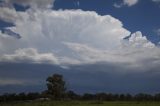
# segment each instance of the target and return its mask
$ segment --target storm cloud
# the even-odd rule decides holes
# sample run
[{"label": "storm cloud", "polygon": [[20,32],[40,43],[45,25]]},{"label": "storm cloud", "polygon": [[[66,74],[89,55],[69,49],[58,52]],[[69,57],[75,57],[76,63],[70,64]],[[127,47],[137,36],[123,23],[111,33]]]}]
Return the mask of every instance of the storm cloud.
[{"label": "storm cloud", "polygon": [[[127,29],[119,19],[117,19],[110,15],[100,15],[94,11],[72,10],[53,10],[49,7],[53,7],[53,1],[49,0],[44,4],[42,0],[26,0],[19,2],[19,0],[12,1],[10,0],[5,0],[3,7],[0,7],[0,19],[6,22],[12,23],[14,26],[6,28],[20,35],[21,39],[16,39],[16,38],[0,31],[0,74],[2,78],[0,80],[0,85],[14,85],[14,83],[24,86],[24,83],[32,85],[29,80],[31,75],[31,79],[40,86],[38,83],[42,81],[44,83],[46,77],[52,73],[58,72],[64,74],[71,84],[71,88],[75,89],[80,92],[86,87],[86,89],[101,90],[115,91],[118,86],[118,82],[126,84],[119,90],[123,92],[124,88],[133,89],[133,91],[141,91],[142,88],[147,87],[148,91],[157,85],[159,79],[157,75],[159,75],[160,55],[160,48],[149,40],[139,31],[133,33]],[[12,6],[14,2],[24,6],[30,6],[30,8],[25,11],[16,11]],[[159,87],[153,90],[154,93]],[[10,76],[11,71],[14,74]],[[34,81],[32,78],[37,78]],[[137,85],[139,87],[134,89]],[[74,76],[71,78],[68,76]],[[74,80],[75,77],[78,80]],[[142,83],[145,86],[141,86]]]}]

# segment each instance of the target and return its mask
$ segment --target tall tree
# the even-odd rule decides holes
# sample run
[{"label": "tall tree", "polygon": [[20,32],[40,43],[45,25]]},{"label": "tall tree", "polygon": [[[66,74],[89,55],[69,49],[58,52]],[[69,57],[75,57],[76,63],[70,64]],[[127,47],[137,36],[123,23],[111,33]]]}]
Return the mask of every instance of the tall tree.
[{"label": "tall tree", "polygon": [[53,74],[53,75],[48,77],[46,81],[47,81],[47,84],[48,92],[51,96],[52,95],[53,98],[57,100],[62,99],[64,97],[66,89],[65,84],[65,82],[62,75],[58,74]]}]

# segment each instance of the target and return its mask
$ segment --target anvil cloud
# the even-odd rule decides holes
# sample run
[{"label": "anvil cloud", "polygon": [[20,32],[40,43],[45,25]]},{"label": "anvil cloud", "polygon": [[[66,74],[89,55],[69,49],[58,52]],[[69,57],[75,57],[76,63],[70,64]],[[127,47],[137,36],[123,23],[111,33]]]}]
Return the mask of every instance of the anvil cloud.
[{"label": "anvil cloud", "polygon": [[100,15],[95,12],[91,11],[75,10],[53,10],[47,7],[52,7],[53,1],[49,0],[43,4],[42,0],[38,1],[28,0],[21,2],[19,0],[15,0],[14,3],[19,3],[24,6],[28,5],[31,7],[25,11],[16,11],[12,6],[12,0],[6,0],[1,8],[0,6],[0,19],[7,22],[13,23],[15,26],[9,27],[7,28],[21,35],[21,39],[16,39],[15,37],[9,36],[0,31],[0,63],[18,63],[43,64],[56,65],[68,68],[71,65],[83,65],[101,63],[108,63],[114,65],[120,64],[121,66],[129,71],[133,71],[135,69],[140,69],[141,71],[145,71],[154,67],[158,67],[160,64],[160,48],[151,42],[139,31],[132,33],[123,26],[123,24],[120,20],[115,18],[110,15]]}]

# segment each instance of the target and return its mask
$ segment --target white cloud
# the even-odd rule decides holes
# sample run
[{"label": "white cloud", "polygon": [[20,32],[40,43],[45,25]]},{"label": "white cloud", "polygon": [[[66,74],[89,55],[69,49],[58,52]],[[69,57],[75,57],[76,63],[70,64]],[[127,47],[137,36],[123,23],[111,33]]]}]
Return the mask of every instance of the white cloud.
[{"label": "white cloud", "polygon": [[36,8],[40,9],[44,9],[51,8],[53,6],[54,0],[4,0],[5,3],[9,5],[10,4],[11,5],[15,3],[25,6],[29,6],[33,9],[37,9]]},{"label": "white cloud", "polygon": [[102,50],[95,48],[91,47],[87,45],[76,43],[65,43],[65,45],[73,51],[76,56],[79,61],[81,61],[82,64],[99,62],[112,62],[110,63],[115,62],[126,62],[126,60],[124,56],[121,56],[121,55],[118,50],[116,51],[117,50],[112,51]]},{"label": "white cloud", "polygon": [[144,47],[149,48],[153,48],[156,46],[154,44],[147,40],[148,39],[144,36],[142,34],[140,31],[137,32],[131,35],[130,39],[129,37],[129,42],[130,46],[136,47],[139,48],[143,48]]},{"label": "white cloud", "polygon": [[[57,55],[63,56],[59,59],[63,61],[62,63],[67,63],[65,62],[64,61],[71,61],[71,60],[77,63],[79,62],[78,60],[74,60],[74,58],[70,57],[70,50],[67,50],[67,49],[63,42],[77,42],[86,44],[97,47],[97,48],[106,49],[111,49],[120,45],[121,45],[121,41],[124,37],[129,35],[130,33],[129,31],[125,29],[120,21],[108,15],[104,16],[99,15],[94,12],[85,12],[80,10],[72,11],[67,10],[65,11],[40,11],[32,12],[28,10],[28,11],[24,13],[22,12],[17,12],[16,14],[23,18],[19,19],[17,18],[16,17],[17,21],[15,21],[16,27],[11,27],[10,29],[20,34],[23,37],[20,39],[14,39],[1,33],[0,35],[1,39],[1,52],[9,54],[18,49],[19,48],[35,48],[38,50],[52,53],[53,52],[60,51]],[[113,41],[115,42],[113,45]],[[14,56],[11,57],[15,57],[15,54]],[[19,53],[17,56],[18,57]],[[73,59],[68,59],[71,58]]]},{"label": "white cloud", "polygon": [[0,19],[1,19],[8,22],[14,22],[18,16],[17,17],[17,12],[13,9],[12,9],[5,7],[0,7]]},{"label": "white cloud", "polygon": [[[4,47],[0,49],[7,52],[14,49],[23,48],[34,47],[41,50],[41,49],[45,49],[46,51],[50,50],[53,50],[58,51],[55,49],[63,48],[63,42],[75,42],[84,43],[100,48],[111,49],[112,47],[116,47],[120,45],[122,39],[130,34],[130,32],[124,28],[123,29],[123,24],[118,20],[109,15],[103,16],[98,15],[94,12],[86,12],[79,10],[74,11],[70,10],[71,11],[67,10],[63,11],[37,11],[31,14],[30,11],[25,12],[25,14],[21,12],[16,13],[24,19],[20,19],[15,22],[16,26],[11,28],[10,29],[20,34],[23,37],[19,40],[12,39],[9,37],[5,38],[3,37],[1,42],[3,46]],[[12,46],[8,46],[11,45],[12,43]]]},{"label": "white cloud", "polygon": [[138,3],[139,0],[123,0],[123,2],[121,3],[114,3],[114,7],[118,8],[122,8],[121,7],[126,5],[127,6],[129,7],[134,5]]},{"label": "white cloud", "polygon": [[125,4],[121,3],[119,4],[115,3],[112,5],[116,8],[120,8]]},{"label": "white cloud", "polygon": [[[145,69],[151,66],[151,63],[154,67],[155,66],[158,64],[159,64],[160,58],[159,56],[160,52],[159,48],[155,47],[155,45],[150,42],[146,39],[140,35],[138,36],[137,34],[141,32],[137,32],[132,35],[135,37],[133,38],[131,37],[129,41],[125,42],[123,42],[124,44],[121,48],[117,49],[114,49],[110,51],[106,50],[103,50],[91,47],[87,45],[75,43],[65,43],[68,48],[69,48],[73,51],[77,58],[81,63],[82,64],[86,64],[100,62],[105,62],[113,64],[128,64],[130,68],[132,67],[145,68]],[[148,66],[145,66],[147,62]],[[148,60],[146,63],[145,60]],[[125,65],[124,67],[126,67]],[[143,42],[140,42],[141,41]]]},{"label": "white cloud", "polygon": [[131,35],[128,40],[124,40],[125,37],[130,36],[130,31],[123,27],[123,25],[121,21],[109,15],[102,16],[97,14],[96,12],[77,10],[61,10],[57,11],[51,10],[37,10],[33,11],[30,9],[24,12],[18,12],[14,10],[8,10],[16,12],[13,15],[12,12],[8,12],[9,16],[14,16],[18,18],[11,17],[7,19],[8,15],[4,12],[0,12],[1,15],[0,18],[4,20],[9,21],[15,24],[15,27],[8,28],[21,35],[22,39],[16,39],[11,36],[8,36],[0,32],[0,62],[17,62],[38,63],[59,64],[64,66],[66,64],[81,64],[101,62],[106,62],[114,64],[121,63],[126,63],[130,64],[135,67],[139,66],[143,67],[148,63],[147,67],[159,64],[160,56],[160,49],[152,43],[144,36],[143,37],[141,32],[137,32]]},{"label": "white cloud", "polygon": [[32,63],[36,63],[51,64],[58,64],[58,62],[56,58],[53,54],[49,53],[38,53],[38,51],[36,49],[32,48],[22,48],[24,49],[20,49],[16,50],[14,54],[5,54],[1,56],[0,57],[0,61],[5,62],[10,62],[25,63],[27,62]]},{"label": "white cloud", "polygon": [[138,0],[123,0],[124,4],[128,6],[132,6],[138,3]]}]

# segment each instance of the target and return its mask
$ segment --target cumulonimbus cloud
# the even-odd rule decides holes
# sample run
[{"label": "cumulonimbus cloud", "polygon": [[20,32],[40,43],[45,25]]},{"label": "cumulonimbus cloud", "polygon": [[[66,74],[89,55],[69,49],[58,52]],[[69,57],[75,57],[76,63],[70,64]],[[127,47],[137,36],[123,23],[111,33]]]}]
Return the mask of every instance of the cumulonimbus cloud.
[{"label": "cumulonimbus cloud", "polygon": [[[0,33],[0,64],[2,68],[0,70],[0,86],[13,85],[19,86],[30,85],[41,85],[46,77],[54,72],[62,72],[67,79],[67,74],[70,83],[75,87],[79,86],[78,89],[84,89],[87,85],[89,89],[95,88],[97,92],[98,87],[102,88],[107,90],[107,86],[103,86],[108,83],[112,83],[109,88],[117,89],[118,85],[123,90],[126,89],[138,88],[158,88],[157,86],[159,79],[160,53],[160,48],[151,42],[139,31],[132,33],[123,26],[123,23],[110,15],[100,15],[93,11],[73,10],[57,10],[57,11],[46,8],[45,3],[42,7],[41,1],[35,0],[32,5],[32,0],[23,0],[21,4],[25,6],[28,5],[32,7],[24,11],[17,11],[12,7],[0,7],[0,19],[13,24],[15,26],[4,28],[4,29],[20,35],[18,38],[11,34],[6,33],[2,30]],[[148,83],[145,87],[143,83]],[[4,87],[1,91],[6,91]],[[8,0],[11,4],[12,0]],[[18,3],[19,0],[14,1]],[[121,83],[125,85],[119,85]],[[132,86],[133,83],[136,84]],[[98,80],[94,78],[98,78]]]},{"label": "cumulonimbus cloud", "polygon": [[[17,33],[21,35],[21,39],[16,39],[1,32],[0,33],[0,62],[8,61],[17,62],[46,63],[46,61],[51,61],[47,63],[71,64],[80,64],[102,62],[109,62],[114,64],[119,63],[129,63],[133,66],[140,66],[146,64],[145,60],[150,61],[146,63],[152,63],[153,65],[157,65],[160,59],[160,49],[148,40],[141,32],[137,32],[133,34],[123,26],[123,23],[119,20],[109,15],[102,16],[93,11],[71,10],[58,10],[58,11],[47,9],[49,10],[35,10],[29,9],[23,12],[18,12],[10,8],[5,7],[1,7],[0,16],[1,19],[6,21],[11,22],[16,26],[12,27],[9,27],[10,30]],[[129,39],[123,39],[127,37]],[[33,53],[34,55],[29,54]]]}]

